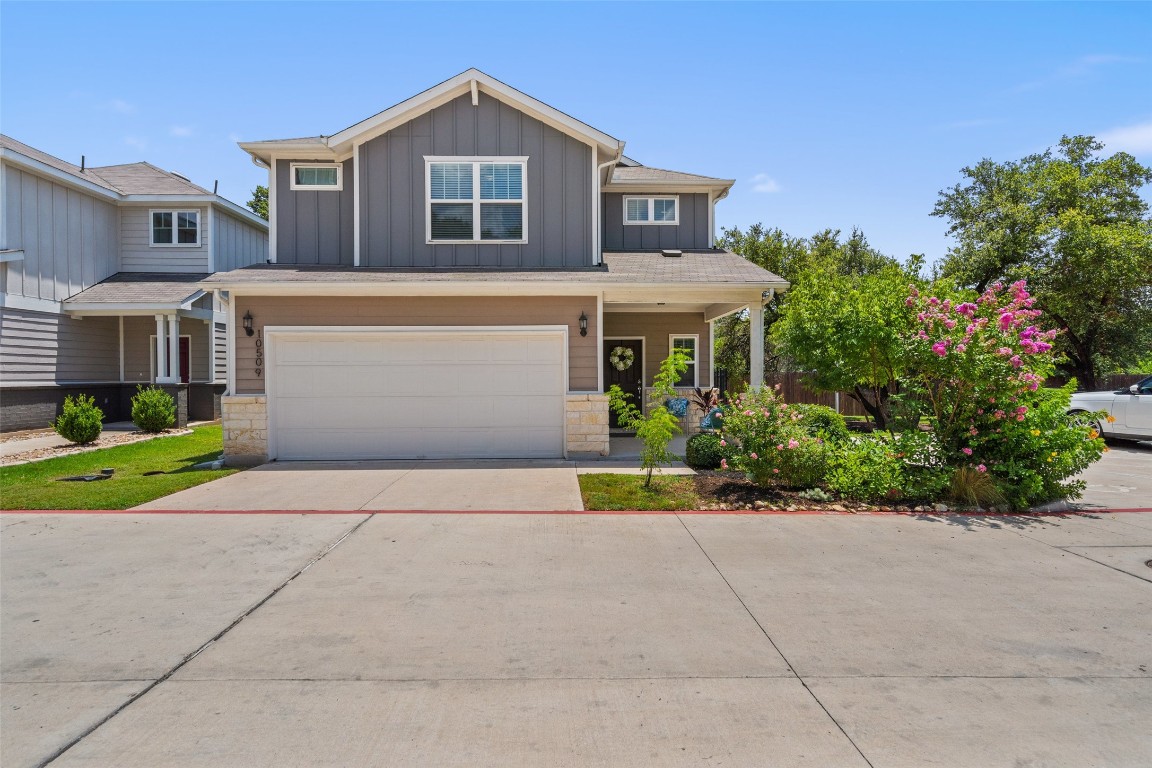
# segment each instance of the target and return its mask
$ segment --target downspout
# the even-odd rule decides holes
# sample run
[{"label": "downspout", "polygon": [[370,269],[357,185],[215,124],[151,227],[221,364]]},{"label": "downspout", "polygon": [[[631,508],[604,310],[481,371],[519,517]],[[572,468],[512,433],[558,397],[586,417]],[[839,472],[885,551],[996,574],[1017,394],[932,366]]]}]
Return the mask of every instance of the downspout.
[{"label": "downspout", "polygon": [[618,164],[621,159],[625,143],[620,141],[614,158],[600,164],[596,168],[596,173],[593,204],[593,225],[594,265],[600,265],[602,261],[602,229],[600,220],[602,207],[601,182],[602,175],[605,170]]}]

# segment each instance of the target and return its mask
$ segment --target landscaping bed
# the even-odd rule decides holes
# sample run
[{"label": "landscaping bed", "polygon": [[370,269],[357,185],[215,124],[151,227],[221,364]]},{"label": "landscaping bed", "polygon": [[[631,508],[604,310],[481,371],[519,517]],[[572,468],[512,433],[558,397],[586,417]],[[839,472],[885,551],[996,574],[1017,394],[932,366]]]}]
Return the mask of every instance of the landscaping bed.
[{"label": "landscaping bed", "polygon": [[733,510],[798,511],[809,510],[833,512],[919,512],[978,511],[954,509],[945,504],[905,503],[880,505],[846,500],[822,501],[804,497],[800,491],[761,487],[737,472],[702,470],[695,476],[654,476],[651,488],[644,488],[644,476],[615,474],[583,474],[579,478],[584,508],[589,511],[611,511],[634,510],[642,511]]},{"label": "landscaping bed", "polygon": [[[192,434],[190,429],[170,429],[160,433],[150,433],[139,430],[133,431],[104,431],[94,442],[82,445],[72,444],[34,448],[5,456],[0,461],[0,465],[9,465],[81,453],[163,437]],[[10,445],[16,445],[31,439],[55,434],[55,432],[40,430],[2,441]]]}]

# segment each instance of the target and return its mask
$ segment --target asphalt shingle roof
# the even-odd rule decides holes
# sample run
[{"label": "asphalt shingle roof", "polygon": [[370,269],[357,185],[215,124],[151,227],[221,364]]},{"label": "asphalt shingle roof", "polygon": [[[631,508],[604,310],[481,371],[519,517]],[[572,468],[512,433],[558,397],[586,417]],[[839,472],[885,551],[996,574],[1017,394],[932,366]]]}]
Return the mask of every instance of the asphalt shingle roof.
[{"label": "asphalt shingle roof", "polygon": [[210,275],[205,273],[152,273],[120,272],[65,300],[63,304],[128,303],[155,304],[170,304],[181,303],[199,291],[198,284]]},{"label": "asphalt shingle roof", "polygon": [[752,284],[784,282],[782,278],[731,252],[714,250],[685,250],[680,257],[666,257],[660,252],[605,252],[603,266],[574,269],[541,269],[523,270],[484,268],[462,270],[426,269],[393,269],[283,265],[255,265],[228,272],[217,273],[202,281],[207,284],[305,283],[456,282],[607,283],[629,284],[664,283],[712,284],[724,283]]},{"label": "asphalt shingle roof", "polygon": [[616,166],[613,170],[612,183],[631,183],[651,181],[668,182],[730,184],[730,180],[643,166]]},{"label": "asphalt shingle roof", "polygon": [[4,135],[0,135],[0,146],[18,153],[63,172],[123,195],[211,195],[212,193],[188,180],[146,162],[104,166],[91,166],[82,171],[79,166],[60,159]]}]

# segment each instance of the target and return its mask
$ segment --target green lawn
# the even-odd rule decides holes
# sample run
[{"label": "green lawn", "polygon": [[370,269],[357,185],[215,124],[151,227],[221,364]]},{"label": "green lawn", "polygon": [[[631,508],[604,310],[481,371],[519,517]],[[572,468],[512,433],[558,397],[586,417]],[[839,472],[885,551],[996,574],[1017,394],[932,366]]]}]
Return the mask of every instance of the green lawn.
[{"label": "green lawn", "polygon": [[[190,435],[167,437],[26,464],[0,468],[0,509],[124,509],[234,473],[235,469],[209,470],[193,470],[191,465],[217,459],[222,451],[222,428],[218,424],[195,428]],[[113,477],[107,480],[88,482],[64,482],[57,479],[66,476],[94,474],[107,467],[116,469]],[[143,474],[157,469],[166,473],[149,476]]]},{"label": "green lawn", "polygon": [[654,476],[650,488],[644,488],[644,475],[604,474],[583,474],[578,477],[585,509],[592,511],[621,510],[657,510],[668,511],[697,509],[701,505],[691,476]]}]

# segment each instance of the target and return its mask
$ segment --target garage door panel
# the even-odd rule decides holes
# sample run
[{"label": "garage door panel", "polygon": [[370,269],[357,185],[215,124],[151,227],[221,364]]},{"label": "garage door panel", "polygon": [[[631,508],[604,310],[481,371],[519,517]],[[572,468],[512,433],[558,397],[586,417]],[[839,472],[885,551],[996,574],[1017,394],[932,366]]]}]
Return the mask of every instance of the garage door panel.
[{"label": "garage door panel", "polygon": [[489,332],[454,336],[402,332],[360,333],[352,335],[306,333],[275,338],[269,373],[270,423],[277,458],[288,459],[555,457],[563,454],[565,348],[561,336]]}]

